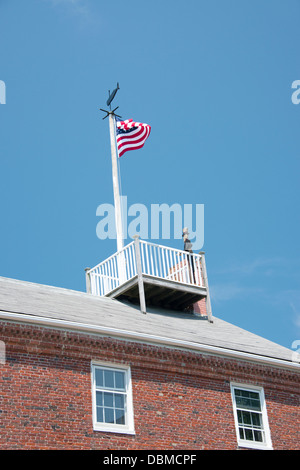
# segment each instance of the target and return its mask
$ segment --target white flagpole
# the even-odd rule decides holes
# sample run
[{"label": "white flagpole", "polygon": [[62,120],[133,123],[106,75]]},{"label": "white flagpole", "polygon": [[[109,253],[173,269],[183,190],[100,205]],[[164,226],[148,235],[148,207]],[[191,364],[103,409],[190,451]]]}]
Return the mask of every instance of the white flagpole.
[{"label": "white flagpole", "polygon": [[124,240],[122,222],[121,204],[120,199],[120,194],[118,174],[118,165],[117,158],[118,158],[116,146],[115,127],[115,117],[112,111],[109,115],[109,121],[110,137],[111,147],[112,167],[113,187],[114,195],[115,217],[116,228],[117,240],[117,251],[123,250],[124,245]]}]

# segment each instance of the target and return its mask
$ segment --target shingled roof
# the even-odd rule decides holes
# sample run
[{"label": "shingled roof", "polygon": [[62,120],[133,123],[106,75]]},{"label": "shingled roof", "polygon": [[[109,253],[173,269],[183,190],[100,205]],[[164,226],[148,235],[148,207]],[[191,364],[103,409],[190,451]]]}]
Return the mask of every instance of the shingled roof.
[{"label": "shingled roof", "polygon": [[259,336],[213,316],[213,324],[194,313],[176,312],[156,308],[147,310],[147,315],[142,314],[138,307],[109,298],[95,296],[87,293],[0,277],[0,319],[55,327],[112,336],[119,338],[159,344],[163,346],[185,348],[211,354],[239,357],[256,362],[269,362],[278,366],[296,368],[300,367],[299,362],[295,362],[295,352]]}]

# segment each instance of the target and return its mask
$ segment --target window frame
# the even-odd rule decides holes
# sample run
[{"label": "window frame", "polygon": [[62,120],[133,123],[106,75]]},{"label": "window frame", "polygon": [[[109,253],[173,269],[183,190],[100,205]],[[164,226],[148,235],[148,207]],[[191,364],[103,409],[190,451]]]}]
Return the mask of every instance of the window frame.
[{"label": "window frame", "polygon": [[[263,387],[245,384],[237,383],[232,383],[230,384],[235,426],[238,446],[241,447],[256,449],[272,449],[271,435],[269,426],[267,413],[266,404]],[[260,412],[262,421],[262,430],[264,434],[265,438],[265,442],[252,441],[240,438],[239,427],[237,409],[239,408],[236,403],[235,390],[241,390],[251,392],[255,392],[259,394],[261,410]],[[257,411],[252,411],[255,413]]]},{"label": "window frame", "polygon": [[[135,434],[134,425],[133,411],[132,388],[131,374],[130,367],[126,365],[119,365],[94,361],[92,361],[91,366],[92,396],[92,410],[93,430],[95,431],[130,434]],[[125,386],[125,391],[121,392],[126,396],[125,415],[125,424],[115,424],[99,422],[97,420],[96,395],[96,390],[101,391],[101,389],[106,392],[116,393],[119,389],[100,387],[96,386],[96,369],[101,369],[111,371],[124,372]]]}]

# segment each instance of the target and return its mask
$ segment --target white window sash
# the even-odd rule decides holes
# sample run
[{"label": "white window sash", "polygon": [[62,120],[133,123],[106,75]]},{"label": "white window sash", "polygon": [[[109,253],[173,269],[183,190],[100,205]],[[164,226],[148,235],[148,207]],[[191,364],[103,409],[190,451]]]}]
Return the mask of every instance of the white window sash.
[{"label": "white window sash", "polygon": [[[135,434],[134,427],[133,411],[132,392],[132,388],[130,368],[128,366],[95,362],[93,361],[91,365],[92,395],[92,406],[93,426],[93,430],[97,431],[118,433],[131,434]],[[125,396],[125,424],[118,424],[98,422],[97,419],[97,410],[96,393],[97,391],[105,393],[122,394]],[[96,387],[95,372],[97,368],[110,371],[124,372],[125,384],[125,390],[122,391],[117,388]]]},{"label": "white window sash", "polygon": [[[267,414],[265,397],[264,396],[264,391],[262,387],[255,386],[244,384],[235,383],[231,383],[231,392],[233,407],[233,411],[238,445],[242,447],[260,449],[272,449],[272,445],[270,432]],[[235,390],[241,390],[250,392],[254,392],[258,393],[260,401],[261,410],[251,410],[238,405],[236,404]],[[253,426],[245,424],[241,425],[238,421],[238,410],[245,411],[255,414],[261,415],[261,427],[255,428]],[[261,432],[264,438],[264,442],[254,441],[249,440],[241,438],[239,430],[240,426],[244,429],[249,429],[256,430]]]}]

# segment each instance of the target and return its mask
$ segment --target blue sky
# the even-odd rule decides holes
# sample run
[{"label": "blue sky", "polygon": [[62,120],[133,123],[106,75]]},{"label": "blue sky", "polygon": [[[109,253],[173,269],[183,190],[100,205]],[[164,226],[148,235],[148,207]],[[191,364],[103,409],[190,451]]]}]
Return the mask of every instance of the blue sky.
[{"label": "blue sky", "polygon": [[[120,163],[123,195],[127,196],[128,204],[141,203],[149,207],[154,203],[205,204],[205,252],[214,315],[289,348],[300,338],[299,241],[299,140],[300,106],[292,103],[292,82],[300,79],[299,44],[300,0],[227,0],[147,1],[134,2],[88,0],[0,0],[0,79],[6,83],[6,104],[0,106],[1,203],[0,276],[85,291],[84,267],[95,265],[116,251],[115,240],[99,240],[96,235],[96,208],[103,203],[113,203],[108,122],[98,108],[106,107],[107,94],[120,82],[120,89],[114,102],[122,116],[150,124],[153,130],[143,149],[125,154]],[[169,245],[182,249],[181,240],[170,240]]]}]

